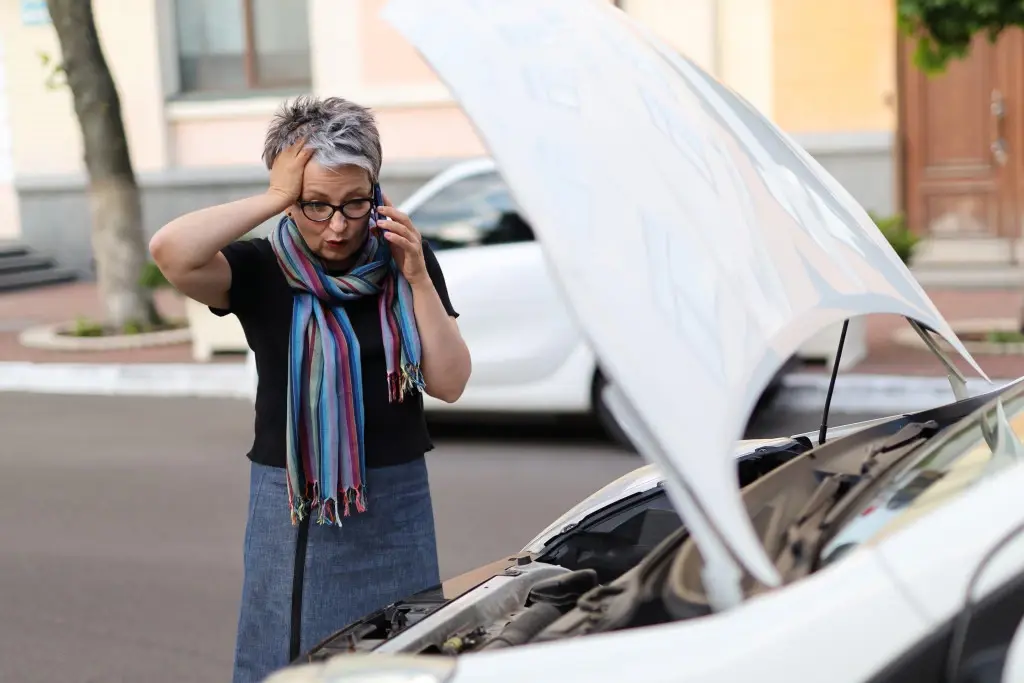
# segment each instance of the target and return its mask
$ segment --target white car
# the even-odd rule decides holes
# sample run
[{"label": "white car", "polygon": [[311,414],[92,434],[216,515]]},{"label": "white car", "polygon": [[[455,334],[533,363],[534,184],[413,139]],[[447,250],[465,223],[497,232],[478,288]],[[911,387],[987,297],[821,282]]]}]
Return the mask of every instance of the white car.
[{"label": "white car", "polygon": [[[601,399],[605,379],[593,352],[589,349],[554,280],[542,250],[492,158],[486,157],[459,162],[436,176],[403,201],[399,208],[408,214],[438,257],[451,298],[460,313],[460,329],[473,355],[473,374],[463,395],[453,404],[425,396],[424,407],[429,412],[570,415],[593,415],[611,437],[624,444],[627,440]],[[768,405],[785,375],[795,364],[795,359],[782,367],[763,394],[760,406]]]},{"label": "white car", "polygon": [[593,353],[585,345],[545,263],[544,256],[530,226],[524,221],[492,159],[482,158],[456,164],[427,183],[399,206],[408,214],[436,254],[444,272],[449,293],[460,314],[460,328],[473,356],[473,375],[460,401],[451,405],[426,396],[425,407],[430,410],[572,413],[589,411],[592,402],[596,363]]},{"label": "white car", "polygon": [[[769,682],[1024,681],[1024,382],[1018,381],[979,397],[967,397],[965,380],[932,336],[937,334],[984,376],[932,302],[853,198],[810,157],[748,104],[602,0],[518,0],[391,0],[384,15],[444,80],[476,126],[538,236],[560,291],[609,379],[603,398],[640,453],[657,468],[641,470],[587,500],[520,553],[355,623],[270,680],[274,683],[480,683],[502,680],[541,682]],[[896,416],[836,434],[735,445],[761,390],[802,341],[837,321],[878,312],[905,316],[948,367],[956,402],[911,416]]]}]

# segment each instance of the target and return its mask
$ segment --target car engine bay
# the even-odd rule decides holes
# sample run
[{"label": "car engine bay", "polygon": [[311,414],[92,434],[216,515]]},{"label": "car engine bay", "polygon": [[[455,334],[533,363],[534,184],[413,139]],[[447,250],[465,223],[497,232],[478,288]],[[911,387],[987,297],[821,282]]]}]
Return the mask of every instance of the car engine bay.
[{"label": "car engine bay", "polygon": [[[589,515],[548,540],[540,551],[509,557],[450,580],[369,615],[335,633],[294,663],[316,662],[347,653],[368,652],[454,656],[694,618],[712,613],[700,582],[701,556],[661,485],[630,495]],[[760,447],[737,461],[738,481],[755,527],[769,551],[782,566],[788,583],[817,570],[817,562],[794,561],[792,531],[807,525],[807,513],[826,487],[840,503],[848,490],[855,492],[877,478],[870,470],[883,465],[880,476],[921,443],[981,407],[983,398],[977,397],[913,415],[902,415],[818,446],[803,435]],[[748,576],[743,585],[746,595],[756,595],[761,589]],[[821,534],[814,542],[818,548],[827,537]]]},{"label": "car engine bay", "polygon": [[[541,552],[510,557],[457,577],[364,617],[315,646],[300,662],[317,662],[343,653],[372,652],[453,656],[594,632],[646,625],[668,618],[642,593],[652,576],[689,536],[661,485],[651,490],[631,495],[605,508],[550,539]],[[738,480],[743,487],[811,449],[813,444],[804,437],[762,447],[738,461]]]}]

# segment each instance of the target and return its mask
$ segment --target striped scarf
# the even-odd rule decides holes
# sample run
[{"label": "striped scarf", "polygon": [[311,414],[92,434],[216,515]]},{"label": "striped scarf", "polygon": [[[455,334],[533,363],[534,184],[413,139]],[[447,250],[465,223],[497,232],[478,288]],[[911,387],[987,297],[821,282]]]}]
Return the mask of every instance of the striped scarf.
[{"label": "striped scarf", "polygon": [[423,389],[420,341],[413,313],[411,288],[396,266],[386,241],[371,232],[351,269],[345,275],[330,276],[302,238],[292,218],[284,216],[269,240],[294,296],[289,345],[286,448],[288,493],[293,525],[305,517],[311,508],[319,508],[318,523],[340,525],[339,505],[347,517],[352,506],[358,513],[366,510],[363,395],[359,344],[344,308],[344,302],[365,296],[378,296],[387,371],[387,378],[390,401],[402,401],[408,391]]}]

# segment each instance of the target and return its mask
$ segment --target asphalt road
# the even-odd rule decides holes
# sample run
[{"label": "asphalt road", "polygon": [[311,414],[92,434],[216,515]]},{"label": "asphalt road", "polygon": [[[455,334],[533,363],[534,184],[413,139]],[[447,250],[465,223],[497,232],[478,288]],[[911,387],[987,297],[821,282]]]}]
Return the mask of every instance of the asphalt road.
[{"label": "asphalt road", "polygon": [[[252,408],[247,402],[223,400],[137,399],[0,394],[0,680],[21,683],[219,682],[229,680],[241,567],[240,553],[246,510],[247,462],[243,455],[251,437]],[[642,463],[637,457],[609,446],[595,430],[582,426],[443,426],[434,430],[438,447],[429,457],[443,577],[451,576],[517,550],[544,526],[584,496]],[[818,416],[767,416],[752,428],[755,435],[787,433],[817,428]],[[856,417],[836,415],[836,425]]]}]

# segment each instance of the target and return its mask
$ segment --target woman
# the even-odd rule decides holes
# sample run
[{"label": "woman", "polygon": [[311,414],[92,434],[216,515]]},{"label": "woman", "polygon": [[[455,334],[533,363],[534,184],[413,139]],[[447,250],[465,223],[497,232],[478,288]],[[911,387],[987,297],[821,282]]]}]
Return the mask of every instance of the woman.
[{"label": "woman", "polygon": [[[461,396],[472,367],[437,260],[408,217],[375,192],[383,154],[372,112],[340,98],[303,98],[283,108],[269,127],[263,157],[271,173],[266,193],[184,215],[158,230],[149,246],[156,264],[177,289],[220,315],[236,314],[256,357],[258,376],[247,527],[244,544],[244,574],[233,681],[258,681],[351,620],[439,581],[432,511],[424,453],[432,448],[424,420],[421,390],[449,403]],[[241,240],[251,229],[284,212],[269,238]]]}]

